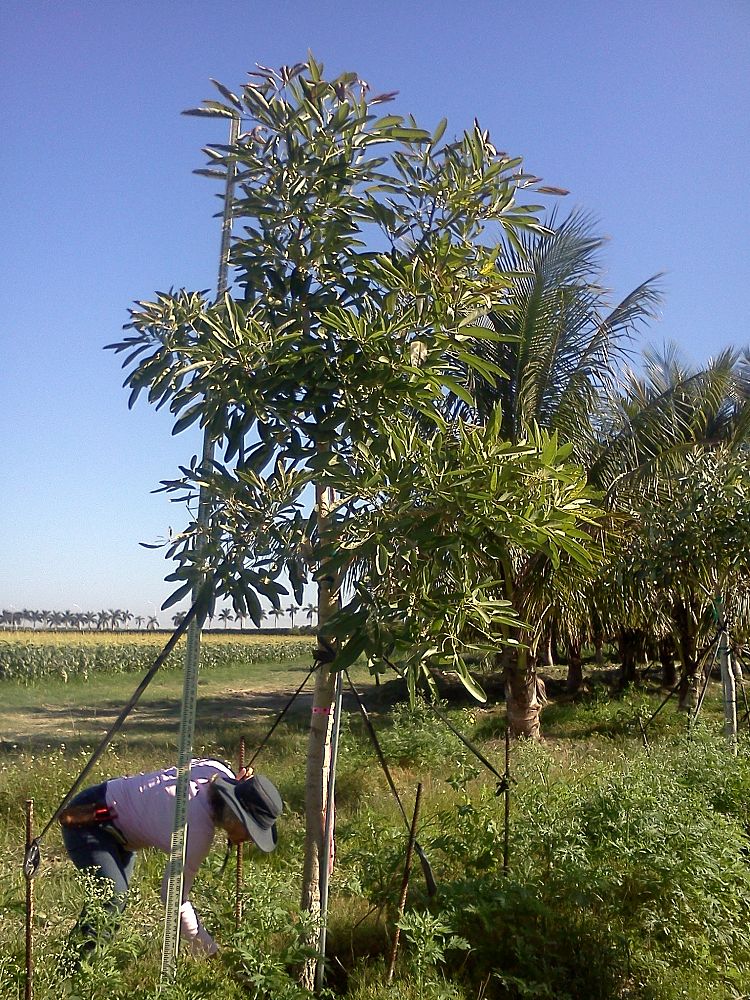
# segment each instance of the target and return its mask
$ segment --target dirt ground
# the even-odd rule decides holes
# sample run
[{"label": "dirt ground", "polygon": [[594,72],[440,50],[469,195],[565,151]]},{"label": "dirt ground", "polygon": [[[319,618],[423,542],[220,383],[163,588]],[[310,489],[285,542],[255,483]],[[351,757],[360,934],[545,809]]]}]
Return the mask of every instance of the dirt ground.
[{"label": "dirt ground", "polygon": [[[86,703],[82,703],[84,695],[80,687],[68,694],[64,688],[47,692],[41,687],[29,687],[27,699],[16,698],[0,707],[0,749],[20,748],[35,749],[63,744],[68,748],[89,745],[102,737],[115,720],[139,683],[134,676],[131,686],[118,676],[115,691],[98,683],[93,685]],[[239,684],[208,677],[200,680],[195,728],[243,722],[271,720],[284,708],[305,676],[306,670],[264,677],[262,690],[244,690]],[[179,675],[173,675],[165,680],[154,680],[124,724],[123,735],[127,740],[129,730],[137,730],[139,741],[163,738],[165,731],[177,726],[180,714],[181,682]],[[311,678],[288,710],[289,717],[308,717],[311,709],[313,682]],[[363,678],[356,681],[368,704],[376,689],[370,680]],[[348,691],[345,695],[345,706],[356,711],[356,702]]]}]

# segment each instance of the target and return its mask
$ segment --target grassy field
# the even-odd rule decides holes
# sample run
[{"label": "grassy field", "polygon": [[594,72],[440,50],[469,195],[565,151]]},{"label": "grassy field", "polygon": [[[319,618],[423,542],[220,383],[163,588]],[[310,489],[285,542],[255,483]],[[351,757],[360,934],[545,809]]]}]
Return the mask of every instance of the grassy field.
[{"label": "grassy field", "polygon": [[[555,998],[559,1000],[737,1000],[750,994],[750,840],[750,750],[744,737],[737,758],[728,755],[721,736],[717,692],[712,690],[707,713],[690,731],[671,703],[657,716],[644,747],[637,719],[647,719],[663,697],[657,689],[614,696],[602,682],[574,702],[554,699],[544,714],[545,744],[513,746],[509,873],[502,872],[503,798],[496,795],[496,781],[427,708],[410,711],[393,681],[376,690],[361,667],[357,673],[397,785],[410,809],[417,781],[424,782],[424,799],[419,836],[439,884],[438,898],[429,900],[419,864],[415,862],[396,978],[392,987],[385,986],[385,965],[394,931],[406,832],[351,699],[346,705],[337,788],[337,859],[332,888],[328,984],[335,993],[356,1000]],[[181,960],[177,985],[159,995],[176,998],[302,997],[292,971],[300,953],[299,891],[302,861],[304,765],[310,696],[303,696],[256,763],[281,788],[286,806],[276,853],[245,858],[242,926],[234,927],[235,885],[234,862],[222,876],[223,847],[218,840],[194,887],[193,902],[223,946],[216,963]],[[0,682],[0,1000],[23,997],[23,802],[33,796],[39,828],[89,755],[92,745],[138,681],[132,675]],[[67,977],[59,956],[87,888],[64,856],[56,829],[45,844],[36,890],[37,999],[67,995],[85,1000],[145,1000],[157,994],[162,910],[157,895],[165,858],[143,851],[121,930],[74,979]],[[234,760],[242,736],[250,755],[308,669],[308,660],[227,665],[202,672],[196,751]],[[174,668],[161,675],[89,780],[163,765],[173,760],[182,676]],[[463,702],[445,706],[453,720],[502,771],[504,724],[502,705],[476,706]]]}]

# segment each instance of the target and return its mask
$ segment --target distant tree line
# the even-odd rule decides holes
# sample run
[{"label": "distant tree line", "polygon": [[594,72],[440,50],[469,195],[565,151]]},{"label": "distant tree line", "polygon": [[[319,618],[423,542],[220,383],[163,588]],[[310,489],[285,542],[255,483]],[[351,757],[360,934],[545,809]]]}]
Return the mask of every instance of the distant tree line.
[{"label": "distant tree line", "polygon": [[[112,631],[133,628],[140,630],[153,631],[162,627],[159,620],[155,615],[137,615],[125,609],[113,609],[94,611],[58,611],[27,609],[1,609],[0,614],[0,629],[7,630],[26,628],[37,629],[92,631]],[[272,616],[276,626],[285,612],[294,628],[296,618],[306,619],[311,626],[317,610],[314,604],[303,605],[291,605],[284,610],[274,609],[269,612],[261,611],[261,622]],[[240,629],[244,629],[248,616],[234,613],[226,608],[209,618],[208,623],[210,628],[216,620],[225,628],[230,627],[231,623],[237,623]],[[175,627],[182,621],[185,612],[177,612],[170,618]]]}]

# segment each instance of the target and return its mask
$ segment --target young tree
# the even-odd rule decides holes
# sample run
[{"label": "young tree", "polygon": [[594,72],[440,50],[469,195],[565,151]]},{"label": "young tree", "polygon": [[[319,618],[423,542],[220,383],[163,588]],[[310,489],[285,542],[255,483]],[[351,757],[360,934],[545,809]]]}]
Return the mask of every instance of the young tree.
[{"label": "young tree", "polygon": [[580,472],[570,467],[555,437],[531,429],[526,441],[504,442],[497,419],[478,427],[451,417],[449,393],[473,406],[475,387],[494,382],[503,372],[476,347],[502,337],[480,320],[504,307],[510,278],[498,264],[497,227],[511,234],[538,227],[533,207],[516,204],[518,189],[539,186],[476,125],[457,139],[442,143],[445,121],[433,132],[377,109],[394,95],[370,96],[368,86],[351,72],[328,81],[313,58],[277,72],[260,68],[238,95],[217,84],[222,100],[206,102],[195,114],[251,120],[235,146],[210,148],[211,175],[223,177],[230,162],[236,164],[238,189],[233,215],[244,226],[231,251],[237,288],[211,304],[199,293],[183,291],[140,303],[131,313],[132,335],[113,347],[126,352],[132,400],[144,389],[155,404],[169,403],[179,431],[197,420],[224,449],[223,461],[206,468],[194,461],[170,487],[188,495],[205,485],[213,503],[206,528],[194,521],[171,545],[177,601],[208,571],[217,597],[230,598],[237,612],[260,622],[262,596],[278,611],[287,576],[298,604],[310,573],[318,585],[318,660],[307,762],[303,905],[318,911],[320,866],[329,856],[322,839],[335,674],[365,652],[375,663],[393,663],[407,675],[411,687],[436,664],[451,665],[480,698],[464,662],[466,648],[492,649],[519,620],[497,582],[497,558],[534,550],[588,565],[592,546],[587,528],[596,515]]}]

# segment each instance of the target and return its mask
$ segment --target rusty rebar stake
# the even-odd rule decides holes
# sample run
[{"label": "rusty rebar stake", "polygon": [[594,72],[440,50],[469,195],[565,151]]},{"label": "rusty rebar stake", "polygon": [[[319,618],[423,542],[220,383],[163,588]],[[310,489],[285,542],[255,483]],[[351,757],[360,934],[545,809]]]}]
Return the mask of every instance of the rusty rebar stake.
[{"label": "rusty rebar stake", "polygon": [[422,792],[422,782],[417,785],[413,817],[410,829],[401,888],[397,921],[387,977],[387,984],[391,983],[394,975],[400,932],[399,922],[403,918],[406,902],[413,854]]}]

